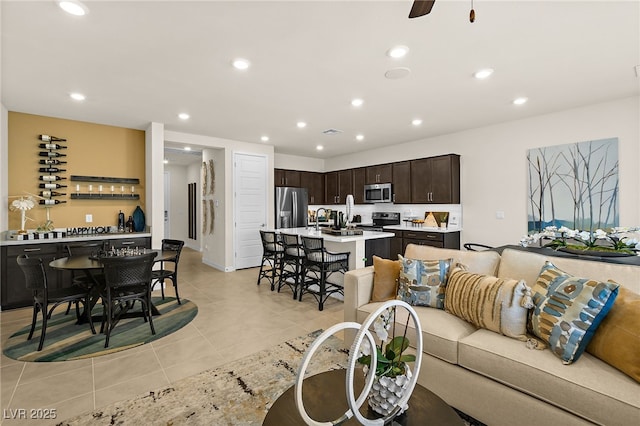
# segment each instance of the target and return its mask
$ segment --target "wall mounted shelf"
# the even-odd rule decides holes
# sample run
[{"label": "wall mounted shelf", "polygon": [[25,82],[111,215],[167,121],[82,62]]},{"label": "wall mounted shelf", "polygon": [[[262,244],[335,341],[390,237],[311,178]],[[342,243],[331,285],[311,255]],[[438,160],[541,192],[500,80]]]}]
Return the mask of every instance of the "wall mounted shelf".
[{"label": "wall mounted shelf", "polygon": [[104,193],[103,194],[97,193],[71,193],[71,199],[83,199],[87,200],[89,199],[112,200],[116,199],[121,200],[137,200],[140,198],[139,194],[124,194],[116,193],[118,194]]},{"label": "wall mounted shelf", "polygon": [[91,182],[106,183],[111,183],[134,184],[139,184],[140,180],[137,178],[130,178],[108,177],[86,176],[71,175],[70,180],[73,181]]}]

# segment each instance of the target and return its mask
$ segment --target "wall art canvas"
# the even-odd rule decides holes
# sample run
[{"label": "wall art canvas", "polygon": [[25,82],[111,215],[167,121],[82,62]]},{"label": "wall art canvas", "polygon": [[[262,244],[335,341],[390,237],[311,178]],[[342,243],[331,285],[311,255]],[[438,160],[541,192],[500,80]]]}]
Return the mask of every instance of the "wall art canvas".
[{"label": "wall art canvas", "polygon": [[599,228],[604,229],[619,226],[619,213],[618,138],[605,139],[532,149],[527,151],[529,196],[528,201],[528,233],[542,231],[547,226],[565,226],[571,229],[594,231]]}]

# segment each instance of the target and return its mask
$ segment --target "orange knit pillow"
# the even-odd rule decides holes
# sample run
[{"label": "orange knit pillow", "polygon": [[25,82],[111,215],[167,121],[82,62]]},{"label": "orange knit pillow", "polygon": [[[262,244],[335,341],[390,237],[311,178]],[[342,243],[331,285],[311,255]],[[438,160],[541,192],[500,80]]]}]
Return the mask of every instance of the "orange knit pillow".
[{"label": "orange knit pillow", "polygon": [[381,258],[377,256],[373,256],[374,276],[371,302],[381,302],[395,299],[397,294],[397,287],[400,270],[401,265],[399,261],[395,261]]},{"label": "orange knit pillow", "polygon": [[602,360],[640,382],[640,295],[620,286],[618,290],[618,295],[608,315],[603,319],[586,349],[587,352]]}]

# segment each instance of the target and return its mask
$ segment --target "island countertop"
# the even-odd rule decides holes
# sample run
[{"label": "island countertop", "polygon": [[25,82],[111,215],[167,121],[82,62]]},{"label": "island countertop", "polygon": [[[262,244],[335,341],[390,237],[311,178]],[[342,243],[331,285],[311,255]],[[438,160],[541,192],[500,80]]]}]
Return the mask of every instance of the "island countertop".
[{"label": "island countertop", "polygon": [[270,230],[279,233],[295,234],[295,235],[315,237],[322,237],[327,242],[341,243],[361,241],[383,238],[391,238],[396,235],[392,232],[364,231],[362,235],[333,235],[317,231],[313,228],[299,227],[301,228],[286,228],[274,229]]}]

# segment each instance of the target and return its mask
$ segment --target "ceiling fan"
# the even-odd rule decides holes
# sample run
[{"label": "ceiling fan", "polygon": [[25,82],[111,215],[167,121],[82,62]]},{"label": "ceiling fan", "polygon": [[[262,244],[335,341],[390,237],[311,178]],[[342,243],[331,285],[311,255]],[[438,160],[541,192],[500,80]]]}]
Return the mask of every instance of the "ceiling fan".
[{"label": "ceiling fan", "polygon": [[[409,14],[409,18],[415,18],[423,16],[429,14],[434,6],[435,0],[414,0],[412,7]],[[473,23],[475,20],[475,12],[473,8],[473,0],[471,0],[471,9],[469,17],[470,22]]]}]

